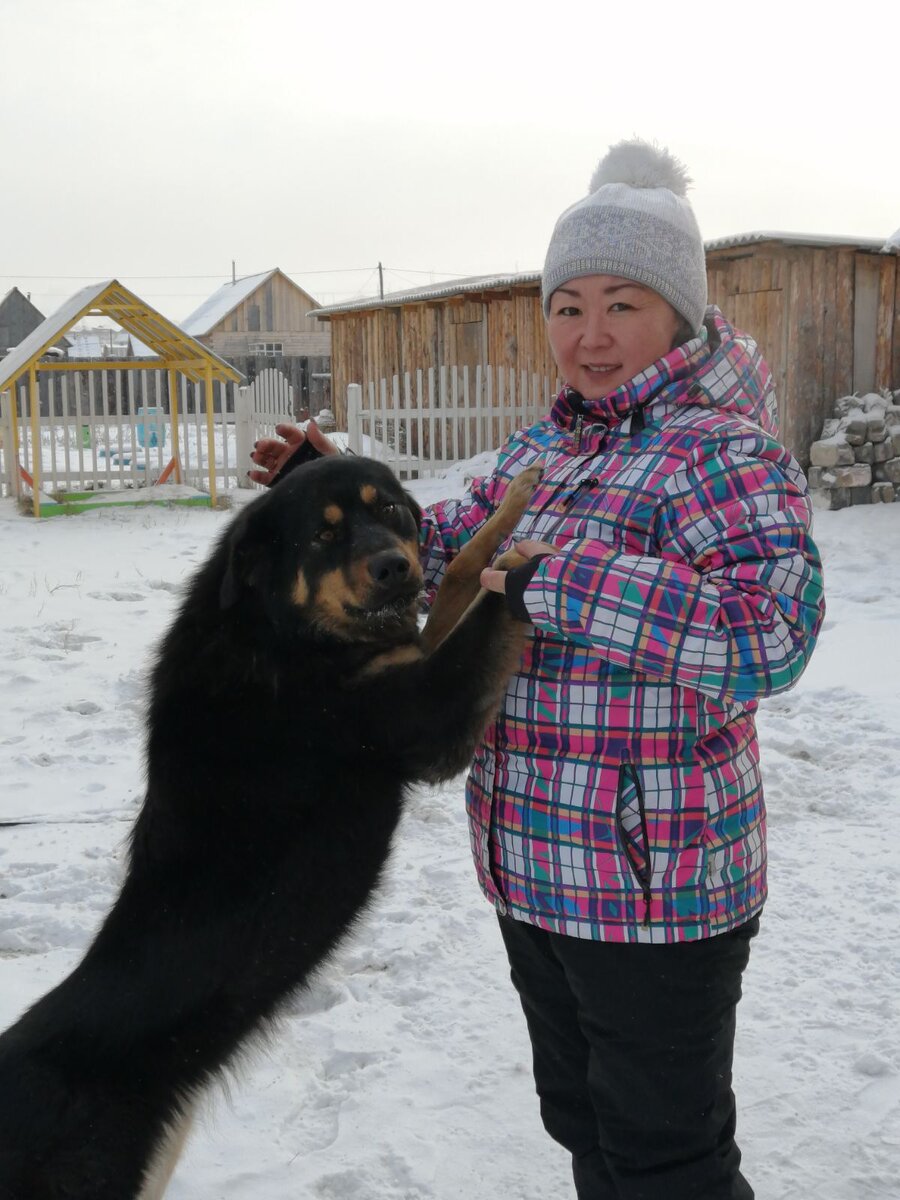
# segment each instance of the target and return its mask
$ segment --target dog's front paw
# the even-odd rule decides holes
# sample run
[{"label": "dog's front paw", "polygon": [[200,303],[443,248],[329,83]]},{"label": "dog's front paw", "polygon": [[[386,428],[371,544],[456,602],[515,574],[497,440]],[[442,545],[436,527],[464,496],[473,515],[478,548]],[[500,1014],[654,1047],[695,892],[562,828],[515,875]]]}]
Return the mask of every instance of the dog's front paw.
[{"label": "dog's front paw", "polygon": [[538,464],[526,468],[511,480],[496,514],[501,520],[509,536],[526,510],[534,490],[541,478],[544,468]]}]

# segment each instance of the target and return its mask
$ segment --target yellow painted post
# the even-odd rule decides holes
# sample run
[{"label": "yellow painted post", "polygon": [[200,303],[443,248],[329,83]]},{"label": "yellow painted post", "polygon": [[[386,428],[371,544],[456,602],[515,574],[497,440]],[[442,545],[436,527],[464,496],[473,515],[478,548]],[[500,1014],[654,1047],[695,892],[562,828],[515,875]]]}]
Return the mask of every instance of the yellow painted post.
[{"label": "yellow painted post", "polygon": [[40,440],[40,401],[37,383],[37,369],[33,363],[29,370],[29,397],[33,460],[32,465],[33,493],[33,513],[35,517],[40,517],[40,494],[42,470],[42,450]]},{"label": "yellow painted post", "polygon": [[182,472],[181,459],[179,409],[177,387],[177,372],[173,369],[168,370],[168,382],[173,445],[172,450],[175,463],[175,477],[178,484],[182,483]]},{"label": "yellow painted post", "polygon": [[210,504],[213,509],[216,505],[216,481],[215,458],[214,421],[214,400],[212,367],[211,363],[207,362],[205,372],[206,423],[207,427],[208,476],[209,482]]},{"label": "yellow painted post", "polygon": [[18,413],[17,380],[12,380],[7,393],[8,399],[9,425],[11,432],[11,444],[9,450],[12,465],[10,477],[13,494],[18,498],[21,494],[21,477],[19,473],[19,457],[20,451]]}]

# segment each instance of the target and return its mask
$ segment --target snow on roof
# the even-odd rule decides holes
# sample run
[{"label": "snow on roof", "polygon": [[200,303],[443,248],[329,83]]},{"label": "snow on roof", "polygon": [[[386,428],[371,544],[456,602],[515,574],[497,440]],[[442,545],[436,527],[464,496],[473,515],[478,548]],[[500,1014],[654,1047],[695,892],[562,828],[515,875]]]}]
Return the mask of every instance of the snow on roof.
[{"label": "snow on roof", "polygon": [[383,307],[392,307],[476,292],[537,284],[541,277],[540,270],[522,273],[465,277],[428,285],[411,290],[386,294],[383,298],[375,297],[341,303],[316,309],[310,314],[319,317]]},{"label": "snow on roof", "polygon": [[64,330],[68,329],[92,298],[98,296],[115,281],[107,280],[101,283],[88,285],[78,291],[49,316],[12,350],[0,363],[0,386],[11,380],[16,379],[38,351],[54,344]]},{"label": "snow on roof", "polygon": [[774,241],[790,245],[802,245],[818,247],[843,246],[853,246],[861,249],[880,250],[884,244],[880,239],[862,238],[855,236],[839,236],[771,231],[759,231],[723,237],[704,242],[706,252],[715,250]]},{"label": "snow on roof", "polygon": [[181,362],[178,369],[191,380],[202,379],[201,363],[212,364],[215,379],[241,379],[240,373],[224,360],[187,334],[143,302],[114,278],[82,288],[66,301],[0,362],[0,390],[17,378],[48,348],[56,343],[62,333],[69,330],[78,319],[100,306],[99,315],[109,317],[134,337],[138,332],[161,356],[177,350],[181,358],[188,354],[192,363]]},{"label": "snow on roof", "polygon": [[885,241],[882,250],[885,253],[900,253],[900,227]]},{"label": "snow on roof", "polygon": [[213,293],[192,313],[180,323],[180,328],[194,337],[206,335],[234,309],[259,287],[276,273],[276,268],[256,275],[247,276],[234,282],[228,281]]}]

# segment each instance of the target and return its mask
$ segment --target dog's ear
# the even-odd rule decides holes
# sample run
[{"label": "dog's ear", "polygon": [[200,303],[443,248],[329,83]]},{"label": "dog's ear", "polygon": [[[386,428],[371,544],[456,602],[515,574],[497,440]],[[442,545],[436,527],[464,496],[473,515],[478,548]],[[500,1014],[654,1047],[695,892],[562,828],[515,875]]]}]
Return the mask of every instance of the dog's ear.
[{"label": "dog's ear", "polygon": [[415,500],[409,493],[404,491],[406,502],[412,514],[415,521],[417,530],[420,528],[422,519],[422,509]]},{"label": "dog's ear", "polygon": [[219,598],[220,608],[224,610],[233,606],[249,590],[264,590],[268,583],[272,553],[270,524],[262,511],[254,512],[252,505],[234,521],[225,539],[226,564],[220,587]]}]

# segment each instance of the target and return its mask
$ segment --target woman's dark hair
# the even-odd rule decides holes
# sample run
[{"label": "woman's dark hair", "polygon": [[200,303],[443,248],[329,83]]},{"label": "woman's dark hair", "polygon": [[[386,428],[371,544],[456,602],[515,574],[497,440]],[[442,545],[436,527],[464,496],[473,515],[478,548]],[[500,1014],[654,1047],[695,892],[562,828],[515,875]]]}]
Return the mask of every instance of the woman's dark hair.
[{"label": "woman's dark hair", "polygon": [[686,318],[679,316],[679,322],[674,335],[671,347],[672,350],[685,343],[694,339],[697,335]]}]

